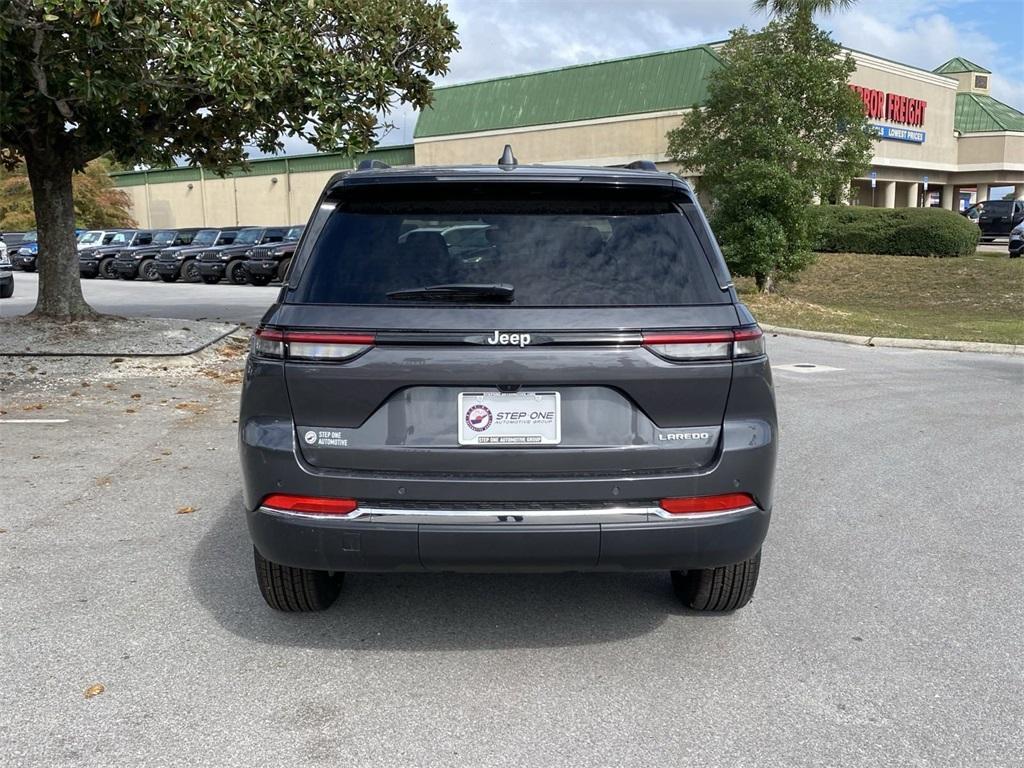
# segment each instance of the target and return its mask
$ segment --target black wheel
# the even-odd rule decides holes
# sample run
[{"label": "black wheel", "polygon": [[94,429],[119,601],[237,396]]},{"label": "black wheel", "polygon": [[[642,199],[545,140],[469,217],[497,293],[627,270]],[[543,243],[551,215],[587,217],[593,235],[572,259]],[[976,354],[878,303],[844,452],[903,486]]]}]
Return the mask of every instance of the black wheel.
[{"label": "black wheel", "polygon": [[277,275],[277,279],[283,283],[286,279],[288,270],[291,262],[291,257],[282,260],[278,266]]},{"label": "black wheel", "polygon": [[761,554],[760,549],[755,556],[744,562],[715,568],[672,572],[672,583],[678,597],[690,608],[701,611],[718,612],[732,611],[745,606],[751,598],[757,584]]},{"label": "black wheel", "polygon": [[248,279],[251,284],[255,286],[264,286],[268,285],[270,281],[270,277],[265,275],[254,275],[250,274]]},{"label": "black wheel", "polygon": [[155,281],[159,279],[159,274],[154,259],[145,259],[140,264],[138,268],[138,274],[140,278],[146,281]]},{"label": "black wheel", "polygon": [[248,281],[248,276],[243,261],[237,260],[228,264],[225,274],[230,283],[236,285],[245,285]]},{"label": "black wheel", "polygon": [[167,283],[171,283],[176,282],[177,278],[175,275],[161,274],[159,276],[162,281]]},{"label": "black wheel", "polygon": [[186,262],[182,265],[181,272],[183,280],[188,283],[195,283],[200,281],[200,277],[197,265],[191,260]]},{"label": "black wheel", "polygon": [[217,275],[200,275],[201,279],[203,283],[212,285],[218,283],[220,279]]},{"label": "black wheel", "polygon": [[333,604],[341,589],[343,574],[285,566],[266,560],[254,547],[254,557],[257,580],[262,596],[270,607],[276,610],[288,612],[304,612],[325,610]]},{"label": "black wheel", "polygon": [[35,265],[22,265],[21,268],[23,272],[32,273],[36,271]]},{"label": "black wheel", "polygon": [[0,298],[9,298],[13,296],[14,290],[13,279],[10,283],[0,286]]},{"label": "black wheel", "polygon": [[101,260],[98,266],[98,276],[105,279],[114,279],[116,276],[112,268],[114,257],[108,257]]}]

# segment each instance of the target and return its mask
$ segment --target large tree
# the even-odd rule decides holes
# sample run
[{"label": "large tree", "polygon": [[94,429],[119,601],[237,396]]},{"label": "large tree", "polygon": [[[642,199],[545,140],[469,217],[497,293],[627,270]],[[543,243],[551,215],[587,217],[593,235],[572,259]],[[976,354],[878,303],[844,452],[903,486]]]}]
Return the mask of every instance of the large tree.
[{"label": "large tree", "polygon": [[270,153],[282,148],[282,137],[296,134],[320,149],[365,150],[372,147],[380,115],[399,102],[422,108],[430,102],[431,79],[446,72],[450,53],[459,46],[445,6],[426,0],[1,0],[0,19],[0,158],[9,168],[23,157],[31,184],[40,243],[40,289],[35,314],[62,319],[86,318],[93,313],[82,297],[75,249],[72,175],[104,153],[121,162],[169,165],[178,159],[216,169],[244,160],[246,144]]},{"label": "large tree", "polygon": [[[88,163],[83,172],[73,174],[73,193],[76,225],[90,230],[120,227],[133,227],[137,225],[130,212],[131,199],[125,192],[115,187],[109,173],[115,167],[108,158],[102,157]],[[10,171],[0,166],[0,230],[24,230],[36,228],[36,223],[31,188],[24,164],[20,163]]]},{"label": "large tree", "polygon": [[812,15],[818,6],[846,5],[842,0],[773,0],[767,3],[780,12],[760,31],[736,30],[720,51],[725,65],[710,75],[708,103],[684,116],[680,127],[669,132],[669,155],[686,169],[702,172],[699,185],[712,199],[711,216],[725,256],[736,274],[753,276],[761,290],[771,290],[778,280],[792,277],[812,261],[807,205],[815,198],[831,198],[848,191],[850,179],[864,172],[870,161],[873,132],[868,126],[860,98],[847,86],[856,64],[829,35],[813,24]]}]

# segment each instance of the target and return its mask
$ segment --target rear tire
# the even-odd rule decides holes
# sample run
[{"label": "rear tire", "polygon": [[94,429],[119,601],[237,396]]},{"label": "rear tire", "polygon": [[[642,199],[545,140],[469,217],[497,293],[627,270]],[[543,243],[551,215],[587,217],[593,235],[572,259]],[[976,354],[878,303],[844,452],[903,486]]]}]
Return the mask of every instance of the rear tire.
[{"label": "rear tire", "polygon": [[252,275],[250,274],[248,279],[251,284],[255,286],[265,286],[269,284],[270,280],[269,276],[263,275]]},{"label": "rear tire", "polygon": [[0,287],[0,298],[12,298],[14,291],[14,286],[13,281],[9,284],[6,284]]},{"label": "rear tire", "polygon": [[24,272],[29,273],[33,273],[36,271],[36,267],[33,265],[24,265],[20,267]]},{"label": "rear tire", "polygon": [[715,612],[732,611],[743,607],[749,602],[754,592],[758,579],[761,554],[760,550],[750,559],[740,563],[715,568],[672,572],[672,581],[676,594],[689,608],[700,611]]},{"label": "rear tire", "polygon": [[302,612],[321,611],[330,607],[335,601],[341,589],[343,574],[285,566],[266,560],[254,547],[254,557],[257,580],[263,598],[272,609],[287,612]]},{"label": "rear tire", "polygon": [[200,275],[202,282],[206,284],[211,285],[218,283],[220,279],[217,275]]},{"label": "rear tire", "polygon": [[277,275],[278,280],[283,283],[286,279],[288,270],[291,262],[291,257],[282,260],[278,266]]},{"label": "rear tire", "polygon": [[185,283],[196,283],[200,281],[200,276],[196,264],[191,260],[184,263],[181,269],[181,276]]}]

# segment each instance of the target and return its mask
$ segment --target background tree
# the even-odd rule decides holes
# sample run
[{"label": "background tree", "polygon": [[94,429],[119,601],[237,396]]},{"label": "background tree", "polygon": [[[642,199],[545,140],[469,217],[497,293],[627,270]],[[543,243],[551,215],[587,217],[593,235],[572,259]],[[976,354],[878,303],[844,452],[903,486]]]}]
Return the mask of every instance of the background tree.
[{"label": "background tree", "polygon": [[[116,166],[104,156],[88,163],[83,172],[73,174],[73,190],[75,221],[79,228],[97,229],[138,226],[130,213],[131,199],[127,194],[115,187],[109,175]],[[25,168],[22,162],[11,171],[0,168],[0,230],[15,231],[36,228],[31,189]]]},{"label": "background tree", "polygon": [[270,153],[282,148],[281,136],[298,135],[320,149],[363,151],[372,147],[379,115],[397,101],[421,108],[430,102],[431,78],[446,73],[450,53],[459,46],[445,6],[424,0],[2,0],[0,14],[0,158],[9,168],[23,158],[31,184],[40,244],[40,292],[34,314],[73,320],[93,314],[81,295],[74,238],[73,173],[104,153],[129,164],[171,165],[176,157],[216,170],[244,159],[246,144]]},{"label": "background tree", "polygon": [[785,13],[754,34],[743,28],[735,31],[719,53],[727,64],[710,75],[708,103],[684,116],[680,127],[669,132],[669,155],[686,169],[701,170],[700,189],[712,198],[711,216],[725,256],[735,273],[754,277],[760,290],[770,291],[778,280],[792,277],[812,261],[807,206],[815,196],[830,198],[849,189],[849,180],[865,171],[870,161],[873,132],[868,126],[861,100],[847,85],[856,64],[829,35],[815,26],[808,7],[817,4],[800,0],[776,0]]}]

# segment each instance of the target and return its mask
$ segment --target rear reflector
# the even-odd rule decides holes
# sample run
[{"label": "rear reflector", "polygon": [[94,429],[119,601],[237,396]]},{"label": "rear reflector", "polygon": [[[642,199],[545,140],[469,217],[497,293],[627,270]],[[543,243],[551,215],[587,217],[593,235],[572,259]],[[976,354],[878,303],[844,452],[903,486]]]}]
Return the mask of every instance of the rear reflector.
[{"label": "rear reflector", "polygon": [[733,493],[710,496],[662,499],[660,503],[662,509],[672,514],[684,514],[731,511],[756,506],[755,502],[749,494],[741,493]]},{"label": "rear reflector", "polygon": [[679,361],[724,359],[754,357],[764,354],[764,344],[763,335],[760,328],[755,326],[736,330],[714,331],[696,331],[665,333],[643,333],[643,345],[656,354],[666,359]]},{"label": "rear reflector", "polygon": [[343,499],[301,496],[284,494],[271,494],[264,499],[261,506],[283,511],[330,515],[345,515],[357,510],[358,504],[354,499]]},{"label": "rear reflector", "polygon": [[260,356],[282,359],[321,360],[339,361],[354,358],[372,347],[375,341],[374,334],[344,334],[325,332],[282,331],[266,328],[257,330],[253,337],[251,348],[254,353]]}]

